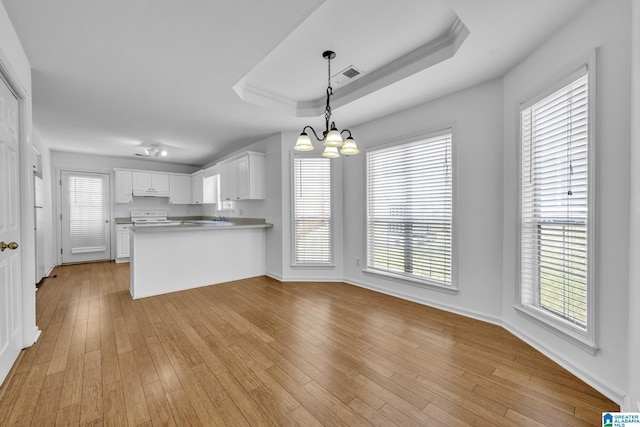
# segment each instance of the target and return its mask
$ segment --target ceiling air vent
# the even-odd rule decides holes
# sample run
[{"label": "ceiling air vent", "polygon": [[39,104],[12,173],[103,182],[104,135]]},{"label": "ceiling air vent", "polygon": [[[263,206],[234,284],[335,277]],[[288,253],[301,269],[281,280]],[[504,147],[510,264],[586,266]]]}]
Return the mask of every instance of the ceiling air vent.
[{"label": "ceiling air vent", "polygon": [[332,85],[337,87],[346,85],[356,80],[361,77],[364,73],[363,71],[351,65],[332,76],[331,81]]}]

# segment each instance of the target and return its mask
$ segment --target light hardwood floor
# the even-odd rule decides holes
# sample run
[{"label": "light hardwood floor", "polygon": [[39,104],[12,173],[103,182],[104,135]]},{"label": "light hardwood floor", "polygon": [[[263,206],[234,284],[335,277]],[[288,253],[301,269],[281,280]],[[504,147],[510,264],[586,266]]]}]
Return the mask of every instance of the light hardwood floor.
[{"label": "light hardwood floor", "polygon": [[619,411],[618,406],[515,337],[499,327],[344,284],[328,283],[284,283],[262,277],[133,301],[128,294],[129,265],[107,262],[58,267],[37,293],[37,323],[43,332],[36,345],[24,351],[0,399],[0,426],[30,425],[231,426],[261,425],[340,426],[399,425],[446,426],[600,425],[602,411]]}]

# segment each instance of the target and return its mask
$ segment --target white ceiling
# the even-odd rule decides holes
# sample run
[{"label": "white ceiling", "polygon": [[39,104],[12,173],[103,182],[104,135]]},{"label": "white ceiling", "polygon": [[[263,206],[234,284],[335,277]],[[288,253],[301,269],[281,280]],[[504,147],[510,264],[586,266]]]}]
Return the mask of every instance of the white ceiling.
[{"label": "white ceiling", "polygon": [[[157,160],[200,166],[271,134],[287,130],[300,130],[307,124],[323,129],[322,108],[313,110],[318,118],[306,118],[294,107],[298,103],[323,103],[327,81],[327,65],[321,53],[329,48],[338,54],[332,62],[332,74],[351,65],[365,72],[360,83],[355,79],[349,95],[349,86],[334,87],[333,118],[340,128],[354,126],[502,75],[592,0],[337,0],[245,0],[237,1],[111,0],[107,2],[80,0],[2,0],[32,65],[34,124],[49,146],[57,150],[127,157],[143,152],[141,145],[162,144],[168,148],[169,156]],[[405,59],[451,29],[458,20],[469,33],[446,56],[428,49],[426,54],[405,66]],[[241,96],[249,89],[262,97]]]}]

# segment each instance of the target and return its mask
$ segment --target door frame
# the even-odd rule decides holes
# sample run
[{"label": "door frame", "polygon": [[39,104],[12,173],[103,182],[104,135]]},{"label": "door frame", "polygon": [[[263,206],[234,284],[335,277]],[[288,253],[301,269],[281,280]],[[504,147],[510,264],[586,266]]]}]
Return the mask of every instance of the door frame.
[{"label": "door frame", "polygon": [[109,196],[110,200],[108,208],[109,230],[109,237],[111,242],[110,249],[110,259],[114,259],[114,226],[115,222],[114,217],[114,177],[113,170],[103,169],[95,169],[76,167],[62,166],[58,166],[54,168],[55,178],[52,194],[52,201],[55,205],[54,219],[55,225],[55,234],[54,238],[56,247],[56,265],[62,265],[62,225],[60,217],[62,213],[62,194],[61,183],[63,171],[96,174],[104,174],[109,175]]},{"label": "door frame", "polygon": [[[71,173],[97,175],[106,175],[108,187],[106,190],[107,195],[106,216],[107,225],[106,236],[109,241],[107,253],[107,258],[94,261],[105,261],[113,259],[113,242],[112,209],[113,203],[112,199],[113,195],[113,174],[109,171],[104,171],[86,170],[79,168],[71,168],[63,167],[57,168],[58,190],[58,213],[57,217],[58,221],[58,242],[60,247],[58,251],[59,259],[58,265],[63,265],[63,256],[62,252],[64,235],[63,237],[62,215],[64,207],[63,206],[62,175],[64,172]],[[84,261],[76,261],[79,263]],[[95,262],[93,261],[85,261],[88,262]]]},{"label": "door frame", "polygon": [[32,98],[29,90],[25,89],[17,73],[13,68],[9,59],[0,47],[0,77],[14,94],[18,100],[19,148],[19,178],[20,186],[19,190],[20,206],[20,237],[23,250],[21,254],[21,285],[22,293],[21,297],[22,305],[22,344],[23,348],[33,345],[37,340],[41,332],[36,324],[35,271],[35,233],[34,229],[35,221],[33,205],[34,201],[34,188],[32,168],[29,161],[30,157],[32,124]]}]

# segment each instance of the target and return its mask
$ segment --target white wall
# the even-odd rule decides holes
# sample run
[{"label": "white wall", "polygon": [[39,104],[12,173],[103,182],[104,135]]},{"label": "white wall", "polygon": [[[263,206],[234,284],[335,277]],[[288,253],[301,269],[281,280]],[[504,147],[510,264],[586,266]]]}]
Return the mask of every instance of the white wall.
[{"label": "white wall", "polygon": [[[502,88],[500,80],[495,80],[351,129],[361,152],[359,156],[343,159],[344,173],[344,276],[346,281],[379,290],[383,292],[490,321],[499,323],[501,314],[502,226]],[[366,204],[365,165],[367,149],[382,144],[392,143],[408,135],[415,135],[452,126],[454,131],[455,168],[457,227],[457,272],[459,293],[455,295],[391,280],[362,272],[366,262]],[[355,265],[358,258],[360,265]]]},{"label": "white wall", "polygon": [[33,208],[34,198],[32,169],[29,160],[31,149],[32,121],[32,93],[30,64],[6,12],[4,7],[0,2],[0,71],[7,80],[10,86],[17,92],[21,110],[20,117],[20,196],[21,224],[22,294],[23,343],[25,347],[30,346],[37,338],[39,331],[36,325],[35,306],[35,284],[34,215]]},{"label": "white wall", "polygon": [[266,273],[272,277],[281,278],[283,273],[282,262],[283,241],[282,236],[283,217],[282,190],[283,179],[282,172],[282,135],[278,134],[270,138],[265,142],[266,164],[266,201],[263,214],[256,212],[252,212],[250,216],[255,217],[264,217],[266,221],[273,224],[273,228],[266,230],[266,245],[267,249],[266,260]]},{"label": "white wall", "polygon": [[45,277],[54,268],[57,263],[56,250],[57,245],[55,241],[54,224],[53,220],[54,216],[53,187],[54,180],[52,178],[50,153],[50,149],[46,144],[36,128],[34,128],[32,143],[41,155],[41,173],[43,181],[43,206],[42,210],[44,235],[44,269]]},{"label": "white wall", "polygon": [[[621,404],[628,386],[627,369],[627,341],[635,337],[628,335],[627,319],[628,277],[629,160],[629,140],[630,118],[629,114],[630,48],[630,1],[597,1],[548,40],[504,77],[504,227],[503,319],[507,327],[614,400]],[[516,301],[517,271],[518,181],[518,155],[517,114],[518,104],[541,91],[568,72],[571,67],[585,59],[594,48],[598,48],[597,88],[590,88],[591,95],[597,96],[597,111],[592,112],[597,131],[596,226],[596,275],[598,319],[597,330],[600,349],[595,356],[542,327],[517,314],[512,306]]]},{"label": "white wall", "polygon": [[640,338],[640,311],[639,307],[640,297],[640,241],[640,120],[637,119],[640,115],[640,2],[634,1],[632,5],[631,25],[632,35],[631,58],[632,62],[631,73],[631,116],[636,119],[631,121],[630,170],[630,226],[629,231],[630,243],[628,260],[629,264],[629,287],[628,300],[629,304],[628,337],[636,339],[628,339],[628,398],[626,404],[627,410],[640,412]]}]

